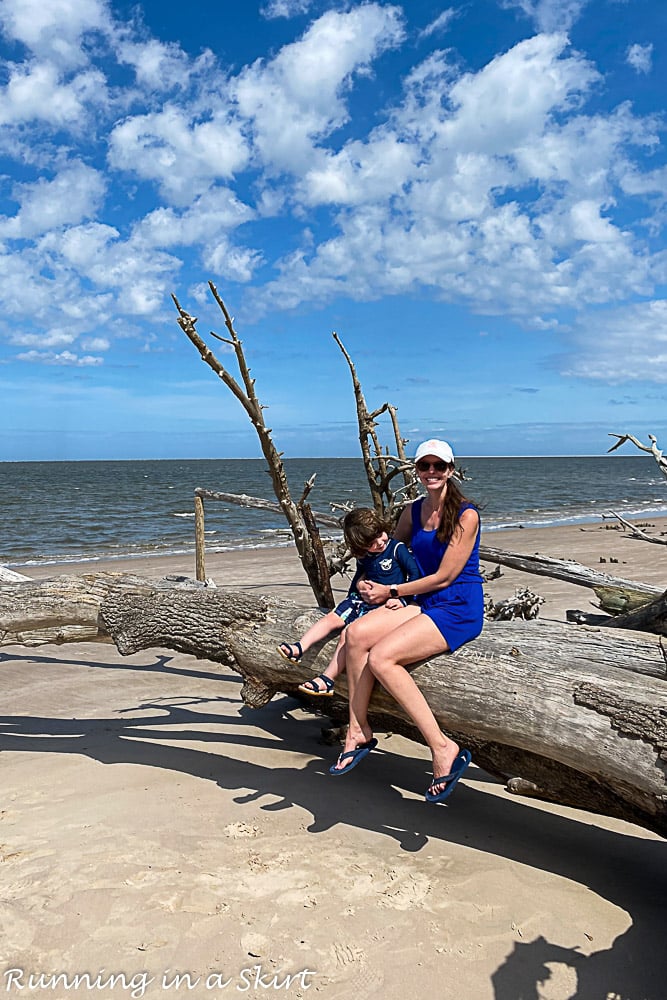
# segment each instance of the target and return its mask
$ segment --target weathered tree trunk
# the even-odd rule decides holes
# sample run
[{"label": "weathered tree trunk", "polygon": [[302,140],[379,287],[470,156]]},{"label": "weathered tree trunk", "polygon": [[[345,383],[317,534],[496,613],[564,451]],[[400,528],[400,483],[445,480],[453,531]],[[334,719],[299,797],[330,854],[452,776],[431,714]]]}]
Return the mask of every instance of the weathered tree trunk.
[{"label": "weathered tree trunk", "polygon": [[[476,763],[506,780],[520,776],[533,792],[557,802],[625,819],[667,836],[667,668],[660,644],[654,636],[615,629],[577,627],[540,620],[531,622],[489,623],[479,638],[456,652],[416,666],[413,674],[443,728],[472,750]],[[212,590],[181,578],[156,582],[117,574],[103,574],[0,587],[0,642],[31,643],[111,636],[123,655],[154,647],[166,647],[232,667],[244,678],[243,697],[250,706],[261,707],[279,690],[294,695],[298,684],[323,668],[332,651],[332,642],[309,652],[299,666],[285,661],[275,651],[279,642],[299,635],[317,614],[275,598]],[[373,724],[420,739],[398,705],[379,687],[370,706]],[[326,707],[342,718],[347,710],[345,678],[337,680],[337,695]]]},{"label": "weathered tree trunk", "polygon": [[569,583],[593,589],[598,597],[602,609],[612,614],[629,612],[661,596],[662,589],[648,584],[617,578],[574,562],[537,555],[532,556],[500,550],[486,546],[480,545],[479,554],[481,561],[497,563],[528,573],[547,576]]},{"label": "weathered tree trunk", "polygon": [[599,615],[578,610],[568,610],[567,615],[567,622],[592,626],[603,626],[611,628],[619,628],[652,633],[663,637],[667,636],[667,591],[658,598],[628,613],[612,617]]},{"label": "weathered tree trunk", "polygon": [[0,584],[19,582],[28,580],[30,578],[11,570],[4,566],[0,566]]},{"label": "weathered tree trunk", "polygon": [[[481,561],[504,565],[527,573],[552,577],[568,583],[593,589],[598,597],[601,609],[609,614],[621,616],[616,624],[620,627],[641,628],[640,624],[624,625],[626,613],[646,605],[662,596],[662,590],[651,585],[615,577],[572,561],[561,560],[545,556],[516,553],[481,545],[479,551]],[[283,513],[280,506],[267,500],[243,494],[224,493],[197,488],[195,496],[221,500],[245,507],[265,510],[277,514]],[[333,515],[313,510],[316,521],[323,526],[340,528],[340,520]],[[595,622],[600,621],[596,615]]]},{"label": "weathered tree trunk", "polygon": [[100,617],[100,608],[112,588],[122,592],[128,590],[136,595],[153,593],[157,590],[191,589],[205,586],[185,577],[174,576],[155,581],[131,574],[109,573],[93,573],[73,576],[66,575],[38,581],[25,578],[20,582],[0,586],[0,646],[16,644],[30,646],[52,643],[88,641],[110,641]]},{"label": "weathered tree trunk", "polygon": [[[665,662],[656,639],[642,634],[538,622],[488,624],[480,638],[451,655],[441,656],[416,667],[413,674],[443,728],[472,749],[475,761],[495,774],[526,779],[552,800],[626,819],[667,836],[667,686]],[[300,634],[313,615],[281,600],[215,591],[142,594],[111,592],[102,606],[102,620],[123,655],[160,645],[226,664],[244,676],[243,697],[258,708],[277,691],[295,693],[297,685],[323,667],[331,652],[331,643],[306,655],[301,665],[289,664],[277,655],[275,645]],[[377,724],[420,738],[395,702],[378,687],[370,709]],[[345,680],[338,680],[337,694],[346,697]]]}]

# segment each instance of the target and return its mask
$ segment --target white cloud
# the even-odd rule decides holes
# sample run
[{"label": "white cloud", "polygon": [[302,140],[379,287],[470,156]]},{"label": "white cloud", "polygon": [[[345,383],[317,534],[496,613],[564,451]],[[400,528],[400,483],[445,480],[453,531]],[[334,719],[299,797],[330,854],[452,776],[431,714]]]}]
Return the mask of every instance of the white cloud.
[{"label": "white cloud", "polygon": [[399,136],[387,129],[379,129],[371,136],[368,142],[351,141],[338,153],[318,152],[314,159],[316,164],[308,170],[300,187],[300,194],[306,204],[359,204],[386,200],[400,193],[402,185],[415,174],[419,153],[415,145],[401,141]]},{"label": "white cloud", "polygon": [[653,43],[642,45],[637,43],[629,46],[626,52],[626,62],[639,73],[648,74],[652,68]]},{"label": "white cloud", "polygon": [[170,104],[163,111],[131,117],[115,126],[111,133],[109,143],[109,162],[114,169],[130,171],[143,178],[157,182],[166,198],[178,205],[187,205],[193,197],[204,191],[217,179],[228,179],[246,166],[249,156],[249,149],[239,121],[233,119],[226,108],[203,120],[197,120],[193,112]]},{"label": "white cloud", "polygon": [[573,357],[561,361],[561,374],[604,382],[649,381],[667,384],[667,300],[653,300],[613,309],[601,310],[582,315],[577,321],[572,339]]},{"label": "white cloud", "polygon": [[73,343],[76,338],[76,334],[60,329],[56,329],[37,334],[32,334],[17,332],[12,332],[9,338],[9,342],[15,346],[28,347],[54,348],[67,346]]},{"label": "white cloud", "polygon": [[347,121],[350,112],[341,95],[355,73],[367,72],[372,60],[385,50],[400,43],[403,33],[399,8],[368,3],[344,13],[328,12],[316,21],[299,41],[285,46],[271,62],[258,61],[241,72],[231,86],[240,111],[252,124],[254,143],[263,164],[270,171],[290,170],[300,173],[308,166],[315,139],[327,135]]},{"label": "white cloud", "polygon": [[[5,0],[0,22],[8,35],[31,49],[24,63],[8,64],[0,98],[3,153],[20,161],[21,183],[3,189],[5,215],[0,221],[0,313],[6,337],[43,364],[95,364],[121,330],[158,320],[181,269],[192,288],[191,265],[232,282],[258,281],[248,298],[257,312],[327,302],[339,295],[362,301],[406,292],[460,303],[480,313],[512,316],[535,332],[555,328],[560,309],[579,311],[650,294],[666,276],[667,262],[644,241],[647,226],[656,234],[667,220],[667,169],[658,155],[649,170],[648,154],[660,151],[660,122],[637,118],[630,103],[606,111],[604,96],[592,114],[583,111],[590,94],[602,95],[606,79],[584,55],[571,49],[564,31],[583,10],[585,0],[512,0],[541,30],[478,68],[462,73],[459,55],[436,50],[406,72],[402,94],[389,109],[383,104],[394,88],[375,87],[372,74],[380,56],[405,41],[402,10],[377,2],[342,4],[312,22],[299,39],[226,76],[209,50],[194,59],[178,45],[153,39],[135,24],[119,25],[103,2],[72,0]],[[308,0],[275,0],[265,8],[266,17],[294,16],[314,7]],[[421,32],[422,43],[450,25],[455,10],[447,8]],[[652,47],[635,45],[626,54],[639,73],[651,63]],[[357,115],[354,90],[362,76],[365,105]],[[588,358],[584,332],[572,347]],[[262,285],[269,266],[277,277]]]},{"label": "white cloud", "polygon": [[[282,260],[280,276],[262,292],[268,307],[314,299],[325,301],[341,293],[361,300],[425,288],[449,301],[467,301],[481,312],[506,312],[542,329],[552,323],[548,313],[560,307],[617,298],[629,291],[646,293],[647,260],[635,252],[633,235],[618,228],[613,219],[615,173],[622,158],[619,150],[631,140],[648,146],[655,138],[650,128],[635,121],[627,107],[611,118],[578,118],[576,110],[599,76],[583,56],[568,53],[565,35],[540,35],[520,43],[478,71],[455,78],[442,53],[409,75],[404,103],[395,109],[389,125],[374,130],[366,142],[351,140],[337,153],[318,152],[298,191],[306,203],[351,206],[337,215],[338,233],[313,248],[307,246]],[[540,189],[526,198],[521,192],[537,182]]]},{"label": "white cloud", "polygon": [[313,0],[269,0],[265,7],[261,8],[260,13],[268,19],[272,19],[281,17],[286,18],[290,18],[307,12],[313,4]]},{"label": "white cloud", "polygon": [[110,341],[105,337],[91,337],[82,339],[81,344],[83,350],[88,351],[107,351],[110,347]]},{"label": "white cloud", "polygon": [[98,366],[103,364],[103,358],[96,356],[79,356],[69,351],[65,351],[58,354],[51,352],[38,351],[34,350],[17,355],[17,360],[25,362],[58,366],[85,367]]},{"label": "white cloud", "polygon": [[557,31],[568,31],[578,19],[590,0],[501,0],[501,6],[509,9],[518,8],[524,15],[532,20],[538,31],[550,32]]},{"label": "white cloud", "polygon": [[214,275],[238,282],[246,282],[250,281],[256,268],[262,264],[263,260],[261,252],[233,245],[225,238],[220,238],[218,242],[205,248],[202,259],[205,268],[210,269]]},{"label": "white cloud", "polygon": [[180,213],[171,208],[162,208],[149,213],[134,230],[134,237],[137,242],[148,247],[200,246],[203,266],[218,276],[223,276],[231,280],[246,282],[251,279],[255,270],[263,261],[263,254],[259,251],[235,245],[228,237],[228,233],[254,217],[255,213],[246,205],[239,201],[229,189],[220,187],[211,190],[194,200],[190,208]]},{"label": "white cloud", "polygon": [[208,50],[194,60],[175,43],[163,43],[156,39],[141,41],[122,35],[116,45],[116,54],[119,62],[132,66],[138,84],[155,92],[169,91],[175,88],[185,88],[196,75],[213,68],[214,60],[212,53]]},{"label": "white cloud", "polygon": [[520,43],[507,53],[497,56],[479,72],[465,74],[450,88],[448,98],[455,112],[443,120],[439,127],[442,144],[452,143],[459,151],[473,151],[499,153],[511,151],[525,136],[541,134],[549,119],[555,112],[574,108],[585,91],[599,78],[593,66],[580,56],[562,56],[569,40],[564,34],[537,35]]},{"label": "white cloud", "polygon": [[78,277],[91,282],[97,290],[115,290],[115,309],[118,314],[145,316],[155,313],[163,305],[168,281],[172,280],[180,265],[178,260],[165,253],[145,245],[141,238],[133,235],[123,240],[113,227],[91,223],[86,225],[71,228],[61,233],[52,232],[40,241],[39,248],[50,255],[59,266],[71,269]]},{"label": "white cloud", "polygon": [[228,187],[216,187],[193,199],[189,207],[181,212],[171,208],[160,208],[149,213],[140,221],[135,230],[135,235],[145,243],[157,247],[165,247],[206,243],[223,233],[232,230],[254,218],[255,213],[250,207],[241,202]]},{"label": "white cloud", "polygon": [[87,62],[87,57],[82,48],[82,41],[87,32],[109,32],[111,25],[107,4],[101,0],[13,0],[4,0],[0,6],[0,24],[5,35],[9,38],[22,43],[35,54],[61,66],[75,66]]},{"label": "white cloud", "polygon": [[63,126],[76,127],[89,117],[93,107],[102,105],[106,100],[106,82],[103,74],[95,70],[87,70],[78,74],[68,82],[62,82],[56,67],[50,63],[30,62],[22,66],[10,65],[8,82],[0,91],[0,125],[11,125],[34,122],[44,122],[56,127]]},{"label": "white cloud", "polygon": [[420,38],[427,38],[434,34],[447,30],[451,21],[456,17],[457,11],[453,8],[448,8],[442,12],[420,32]]},{"label": "white cloud", "polygon": [[78,224],[85,219],[93,216],[100,205],[106,186],[104,177],[97,171],[77,160],[63,167],[53,180],[41,179],[34,183],[16,185],[12,198],[21,204],[17,215],[8,218],[0,217],[0,239],[27,239],[66,225]]}]

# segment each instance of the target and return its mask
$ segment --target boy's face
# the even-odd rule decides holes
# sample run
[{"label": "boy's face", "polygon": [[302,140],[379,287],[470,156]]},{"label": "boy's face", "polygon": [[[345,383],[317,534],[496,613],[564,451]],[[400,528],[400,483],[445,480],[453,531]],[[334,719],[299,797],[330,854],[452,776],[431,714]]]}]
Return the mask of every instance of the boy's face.
[{"label": "boy's face", "polygon": [[388,535],[386,532],[382,532],[372,543],[367,550],[369,554],[377,554],[383,552],[388,543]]}]

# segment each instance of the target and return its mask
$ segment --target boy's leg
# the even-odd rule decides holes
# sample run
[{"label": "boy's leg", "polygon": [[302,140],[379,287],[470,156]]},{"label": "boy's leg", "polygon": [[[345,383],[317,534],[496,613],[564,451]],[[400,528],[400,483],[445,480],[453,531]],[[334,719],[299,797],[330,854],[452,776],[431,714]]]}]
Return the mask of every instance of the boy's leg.
[{"label": "boy's leg", "polygon": [[344,629],[339,638],[336,650],[329,664],[321,674],[299,685],[299,690],[312,696],[332,696],[334,689],[334,681],[345,669],[345,636],[346,630]]},{"label": "boy's leg", "polygon": [[334,653],[328,665],[321,675],[313,679],[312,683],[317,687],[321,693],[329,693],[330,689],[322,678],[326,677],[333,681],[341,674],[345,672],[346,666],[346,651],[345,647],[346,641],[347,626],[370,611],[375,610],[377,606],[369,605],[356,597],[352,599],[347,599],[335,610],[341,610],[345,617],[345,626],[340,636]]},{"label": "boy's leg", "polygon": [[314,644],[326,638],[333,632],[341,630],[344,626],[344,622],[335,611],[331,611],[314,623],[304,634],[299,641],[301,653],[296,648],[296,643],[281,642],[278,649],[284,657],[291,660],[298,661],[305,652]]}]

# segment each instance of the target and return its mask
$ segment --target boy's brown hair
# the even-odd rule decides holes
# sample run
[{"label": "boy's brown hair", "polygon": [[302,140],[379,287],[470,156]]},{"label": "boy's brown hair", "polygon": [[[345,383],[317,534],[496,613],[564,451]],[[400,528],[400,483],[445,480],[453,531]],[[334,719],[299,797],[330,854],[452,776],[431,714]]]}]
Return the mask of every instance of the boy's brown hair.
[{"label": "boy's brown hair", "polygon": [[388,526],[384,519],[373,509],[367,508],[358,508],[349,512],[345,517],[343,523],[344,537],[353,555],[358,558],[365,556],[373,542],[383,533],[388,531]]}]

